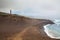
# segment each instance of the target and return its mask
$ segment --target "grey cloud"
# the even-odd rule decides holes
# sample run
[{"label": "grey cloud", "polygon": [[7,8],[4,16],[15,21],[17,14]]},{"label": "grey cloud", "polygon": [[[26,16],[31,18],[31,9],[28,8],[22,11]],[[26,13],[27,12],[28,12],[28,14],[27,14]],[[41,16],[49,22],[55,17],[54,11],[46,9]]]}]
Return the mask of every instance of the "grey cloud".
[{"label": "grey cloud", "polygon": [[[16,9],[16,10],[22,10],[22,12],[25,12],[26,14],[23,15],[29,15],[30,14],[30,16],[32,15],[32,16],[37,17],[38,16],[38,17],[42,17],[43,18],[45,17],[45,18],[60,18],[59,14],[60,14],[60,11],[59,11],[60,10],[60,0],[0,0],[0,11],[1,9],[5,11],[5,8],[6,10],[12,8],[12,9]],[[34,16],[33,14],[39,14]],[[32,14],[32,13],[34,13]],[[47,14],[45,15],[45,14]]]}]

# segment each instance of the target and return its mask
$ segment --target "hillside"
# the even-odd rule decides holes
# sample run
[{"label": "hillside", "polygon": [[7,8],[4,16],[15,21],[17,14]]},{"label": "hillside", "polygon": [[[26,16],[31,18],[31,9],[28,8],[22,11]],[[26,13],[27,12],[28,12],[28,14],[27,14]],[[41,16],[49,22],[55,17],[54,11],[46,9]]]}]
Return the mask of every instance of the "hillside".
[{"label": "hillside", "polygon": [[0,12],[0,40],[54,40],[56,39],[52,39],[47,36],[44,32],[43,29],[44,31],[43,27],[44,25],[49,24],[53,24],[53,22],[49,20],[45,19],[35,19],[22,16],[17,15],[15,14],[11,14]]}]

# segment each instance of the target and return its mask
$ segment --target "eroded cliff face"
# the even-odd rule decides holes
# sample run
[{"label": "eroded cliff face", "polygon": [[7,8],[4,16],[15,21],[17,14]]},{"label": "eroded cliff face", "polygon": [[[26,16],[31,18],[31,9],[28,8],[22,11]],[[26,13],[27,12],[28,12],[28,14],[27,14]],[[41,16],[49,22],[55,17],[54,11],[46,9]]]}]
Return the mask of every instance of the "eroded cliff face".
[{"label": "eroded cliff face", "polygon": [[0,40],[55,40],[50,38],[44,33],[43,29],[44,31],[43,27],[44,25],[49,24],[55,24],[51,21],[46,19],[35,19],[22,16],[14,15],[13,14],[11,15],[6,13],[0,12]]}]

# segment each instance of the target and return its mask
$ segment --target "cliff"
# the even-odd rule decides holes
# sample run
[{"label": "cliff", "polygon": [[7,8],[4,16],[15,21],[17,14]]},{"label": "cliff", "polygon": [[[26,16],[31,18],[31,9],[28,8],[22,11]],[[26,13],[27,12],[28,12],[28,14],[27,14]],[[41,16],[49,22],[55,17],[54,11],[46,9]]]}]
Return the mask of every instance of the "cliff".
[{"label": "cliff", "polygon": [[47,24],[54,24],[51,20],[43,19],[36,19],[25,17],[20,15],[14,14],[10,14],[2,12],[0,12],[0,40],[54,40],[56,39],[52,39],[47,36],[44,31],[43,26]]}]

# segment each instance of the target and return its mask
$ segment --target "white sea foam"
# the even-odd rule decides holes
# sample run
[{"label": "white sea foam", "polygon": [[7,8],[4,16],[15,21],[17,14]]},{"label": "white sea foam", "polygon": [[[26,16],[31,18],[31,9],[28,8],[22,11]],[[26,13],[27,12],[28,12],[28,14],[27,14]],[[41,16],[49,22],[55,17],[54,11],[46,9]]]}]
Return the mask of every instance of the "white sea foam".
[{"label": "white sea foam", "polygon": [[44,30],[47,35],[51,38],[60,39],[60,25],[56,24],[51,24],[53,25],[49,24],[45,26],[44,25]]}]

